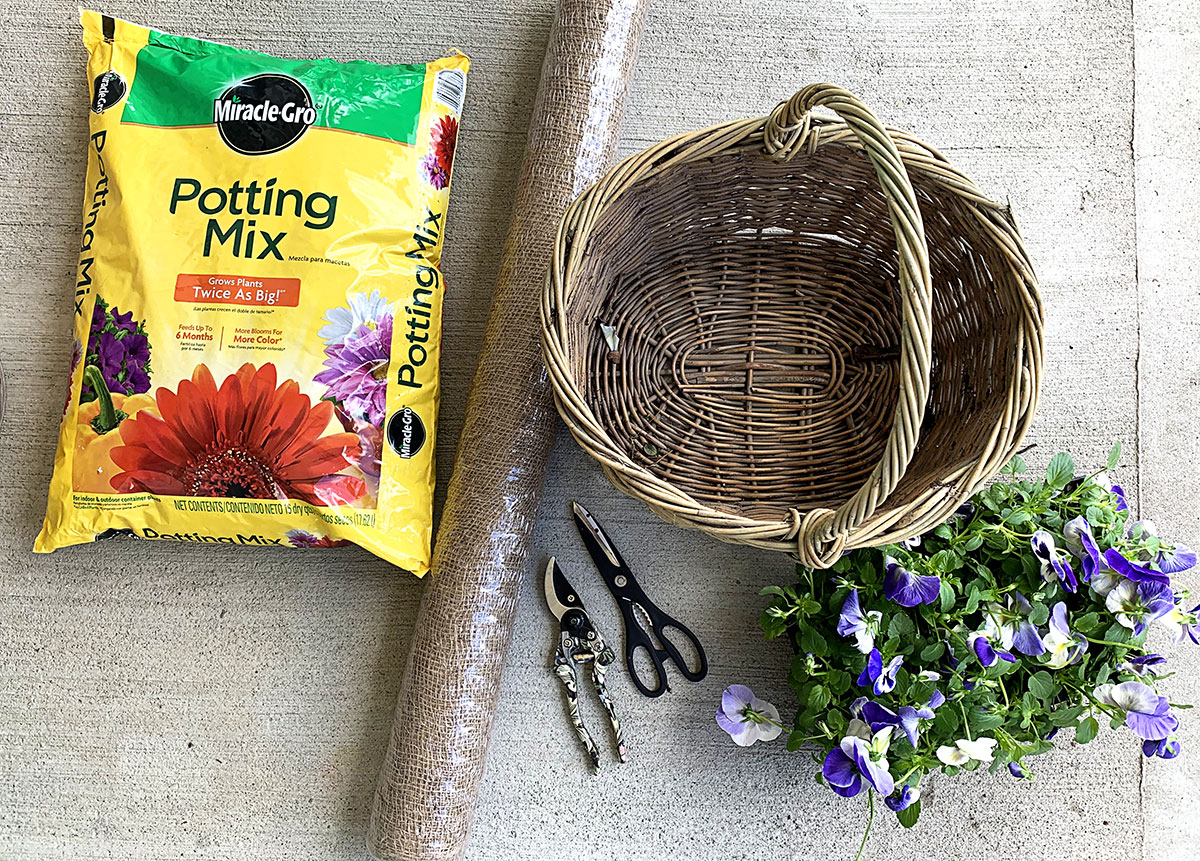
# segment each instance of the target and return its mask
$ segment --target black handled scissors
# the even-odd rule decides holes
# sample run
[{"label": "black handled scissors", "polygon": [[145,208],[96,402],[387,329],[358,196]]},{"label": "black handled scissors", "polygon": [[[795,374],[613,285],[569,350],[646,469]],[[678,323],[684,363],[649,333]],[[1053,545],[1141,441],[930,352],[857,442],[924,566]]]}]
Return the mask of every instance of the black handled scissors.
[{"label": "black handled scissors", "polygon": [[[632,681],[641,693],[649,697],[658,697],[669,689],[664,667],[667,659],[675,663],[684,677],[690,681],[699,681],[707,675],[708,667],[704,649],[692,631],[651,602],[604,531],[586,509],[579,502],[572,502],[573,516],[585,545],[606,584],[618,603],[624,620],[626,661]],[[657,685],[653,689],[646,685],[638,675],[634,660],[637,650],[645,648],[657,674]],[[677,647],[665,634],[670,628],[690,642],[698,658],[698,669],[691,669]],[[641,624],[637,615],[639,611],[649,627],[649,631]],[[655,645],[656,638],[661,647]]]}]

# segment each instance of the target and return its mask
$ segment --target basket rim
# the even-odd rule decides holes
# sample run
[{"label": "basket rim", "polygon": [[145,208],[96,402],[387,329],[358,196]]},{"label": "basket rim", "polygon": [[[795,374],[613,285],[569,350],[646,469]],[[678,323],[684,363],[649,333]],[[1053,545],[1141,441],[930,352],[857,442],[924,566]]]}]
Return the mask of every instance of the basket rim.
[{"label": "basket rim", "polygon": [[[1005,407],[981,452],[947,471],[944,479],[898,507],[884,506],[891,489],[899,482],[917,445],[924,400],[911,427],[911,449],[886,493],[876,495],[861,520],[831,528],[837,513],[828,509],[789,509],[786,518],[761,520],[703,503],[634,461],[609,435],[589,407],[579,381],[574,380],[568,337],[567,295],[594,226],[609,207],[631,190],[678,166],[735,151],[767,150],[785,158],[833,145],[864,151],[868,146],[845,118],[812,117],[809,101],[798,101],[811,87],[779,106],[768,116],[720,123],[701,130],[682,133],[624,158],[571,202],[559,223],[551,262],[541,297],[544,354],[558,411],[577,442],[597,461],[617,488],[641,500],[666,521],[703,530],[722,540],[791,552],[811,567],[828,567],[846,550],[898,541],[923,533],[942,521],[1013,455],[1031,425],[1039,397],[1044,348],[1044,313],[1033,269],[1009,205],[991,200],[941,153],[907,131],[880,124],[905,167],[959,197],[1015,276],[1012,286],[1021,309],[1015,349],[1020,353],[1008,383]],[[922,346],[931,361],[932,345],[927,341]],[[874,471],[859,493],[866,491],[876,475]]]}]

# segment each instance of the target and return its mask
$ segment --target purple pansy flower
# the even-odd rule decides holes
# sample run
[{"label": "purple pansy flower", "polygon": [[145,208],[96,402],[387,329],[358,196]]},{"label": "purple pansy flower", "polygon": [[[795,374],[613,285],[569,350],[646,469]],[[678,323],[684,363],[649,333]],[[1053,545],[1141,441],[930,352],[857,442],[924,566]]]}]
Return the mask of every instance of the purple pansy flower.
[{"label": "purple pansy flower", "polygon": [[839,617],[837,632],[844,637],[851,636],[856,637],[856,648],[864,654],[870,652],[874,647],[874,640],[882,615],[880,611],[870,611],[864,615],[861,608],[858,590],[853,588],[844,601]]},{"label": "purple pansy flower", "polygon": [[884,594],[887,598],[905,607],[912,607],[922,604],[931,604],[939,599],[941,581],[937,576],[915,574],[907,570],[894,558],[887,556],[885,562]]},{"label": "purple pansy flower", "polygon": [[1182,626],[1183,630],[1194,644],[1200,645],[1200,603],[1189,611],[1189,620],[1184,622]]},{"label": "purple pansy flower", "polygon": [[716,713],[716,722],[740,746],[749,746],[758,741],[771,741],[782,733],[779,710],[772,704],[756,697],[748,686],[735,684],[728,687],[723,693],[721,703]]},{"label": "purple pansy flower", "polygon": [[1161,740],[1169,738],[1178,727],[1178,720],[1170,710],[1167,698],[1158,694],[1153,688],[1141,682],[1128,681],[1117,684],[1100,685],[1095,689],[1094,696],[1100,702],[1118,709],[1124,713],[1126,725],[1139,737],[1145,740]]},{"label": "purple pansy flower", "polygon": [[346,413],[353,419],[368,421],[376,427],[381,427],[386,409],[386,400],[393,322],[392,315],[388,313],[382,316],[375,327],[364,324],[342,344],[332,344],[326,348],[325,369],[314,376],[314,381],[328,386],[324,397],[340,402]]},{"label": "purple pansy flower", "polygon": [[1184,545],[1177,544],[1168,548],[1161,549],[1157,555],[1156,560],[1159,570],[1169,575],[1189,570],[1195,566],[1197,562],[1196,553]]},{"label": "purple pansy flower", "polygon": [[1166,659],[1159,654],[1151,653],[1130,658],[1116,667],[1118,671],[1130,672],[1140,677],[1153,677],[1157,676],[1159,666],[1166,663]]},{"label": "purple pansy flower", "polygon": [[1041,561],[1043,577],[1048,581],[1057,578],[1069,592],[1075,592],[1078,586],[1076,577],[1068,559],[1064,556],[1060,556],[1052,535],[1044,530],[1038,530],[1033,535],[1030,542],[1035,556]]},{"label": "purple pansy flower", "polygon": [[1073,664],[1081,660],[1088,647],[1088,641],[1084,635],[1071,633],[1068,625],[1066,604],[1059,600],[1052,609],[1048,632],[1043,638],[1043,643],[1049,656],[1048,666],[1055,669]]},{"label": "purple pansy flower", "polygon": [[890,773],[886,756],[892,731],[890,727],[873,734],[862,721],[851,721],[848,733],[841,741],[840,745],[829,752],[823,763],[822,774],[834,792],[844,797],[854,797],[862,791],[864,780],[882,795],[890,795],[894,788],[894,779]]},{"label": "purple pansy flower", "polygon": [[998,642],[1003,650],[1014,648],[1026,655],[1036,656],[1044,653],[1045,649],[1037,629],[1027,618],[1032,609],[1030,602],[1019,592],[1015,592],[1007,597],[1005,604],[989,603],[985,611],[982,632],[993,642]]},{"label": "purple pansy flower", "polygon": [[1175,610],[1175,596],[1171,589],[1162,583],[1152,582],[1135,582],[1131,580],[1124,580],[1109,593],[1105,601],[1107,609],[1115,615],[1117,621],[1125,627],[1132,629],[1135,635],[1139,635],[1145,631],[1149,623]]},{"label": "purple pansy flower", "polygon": [[932,720],[935,716],[935,710],[945,703],[946,699],[940,690],[935,689],[928,702],[920,708],[904,706],[895,712],[877,703],[868,701],[863,704],[860,711],[862,718],[871,728],[874,733],[888,726],[897,727],[904,733],[914,748],[918,745],[920,729],[919,720]]},{"label": "purple pansy flower", "polygon": [[896,675],[903,661],[903,656],[897,655],[884,665],[880,651],[876,649],[872,649],[868,656],[867,663],[864,669],[858,678],[857,685],[865,687],[869,685],[877,696],[893,691],[896,685]]},{"label": "purple pansy flower", "polygon": [[1081,515],[1067,522],[1063,527],[1063,535],[1069,547],[1077,548],[1080,555],[1083,580],[1088,583],[1100,567],[1101,563],[1100,551],[1095,541],[1089,522]]},{"label": "purple pansy flower", "polygon": [[1152,582],[1164,584],[1169,584],[1169,576],[1161,572],[1152,570],[1129,560],[1115,548],[1110,548],[1103,553],[1104,560],[1111,569],[1125,578],[1138,582]]},{"label": "purple pansy flower", "polygon": [[1176,739],[1172,738],[1157,740],[1144,740],[1142,746],[1143,754],[1147,757],[1153,757],[1157,756],[1166,759],[1173,759],[1179,755],[1181,748],[1180,742]]},{"label": "purple pansy flower", "polygon": [[884,802],[888,808],[898,813],[906,809],[918,801],[920,797],[920,793],[919,789],[908,784],[904,784],[891,794],[884,798]]},{"label": "purple pansy flower", "polygon": [[981,665],[985,668],[989,668],[997,664],[999,660],[1003,659],[1011,663],[1015,663],[1017,658],[1008,651],[995,649],[991,644],[987,635],[981,632],[974,632],[970,636],[968,641]]},{"label": "purple pansy flower", "polygon": [[1023,779],[1027,777],[1028,773],[1023,765],[1020,762],[1014,761],[1008,764],[1008,770],[1012,776],[1019,779]]},{"label": "purple pansy flower", "polygon": [[1128,511],[1128,507],[1124,490],[1120,485],[1114,485],[1116,484],[1110,486],[1110,491],[1117,499],[1117,504],[1115,509],[1117,512]]}]

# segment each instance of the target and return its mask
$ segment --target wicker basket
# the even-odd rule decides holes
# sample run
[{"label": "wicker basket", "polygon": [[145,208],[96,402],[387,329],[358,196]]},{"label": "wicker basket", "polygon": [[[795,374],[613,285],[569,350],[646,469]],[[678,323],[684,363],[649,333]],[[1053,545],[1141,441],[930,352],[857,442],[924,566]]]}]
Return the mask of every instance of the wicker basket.
[{"label": "wicker basket", "polygon": [[[624,160],[572,203],[561,223],[542,303],[545,357],[560,413],[580,445],[601,463],[614,484],[672,523],[698,528],[720,539],[794,553],[803,564],[827,568],[846,550],[909,538],[936,526],[1003,465],[1017,448],[1035,413],[1043,359],[1043,312],[1032,267],[1008,208],[992,202],[935,150],[902,131],[884,127],[858,99],[839,87],[821,83],[804,89],[763,118],[732,122],[674,138]],[[818,105],[833,109],[839,119],[812,117]]]}]

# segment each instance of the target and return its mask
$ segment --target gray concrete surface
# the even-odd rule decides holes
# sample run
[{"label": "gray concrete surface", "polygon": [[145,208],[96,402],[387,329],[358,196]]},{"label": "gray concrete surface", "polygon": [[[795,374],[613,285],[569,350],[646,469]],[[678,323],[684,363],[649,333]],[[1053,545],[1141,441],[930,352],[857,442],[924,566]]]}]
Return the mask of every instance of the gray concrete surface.
[{"label": "gray concrete surface", "polygon": [[[43,511],[70,342],[66,324],[84,162],[85,94],[73,4],[4,4],[5,49],[0,60],[0,332],[10,400],[0,442],[0,852],[7,859],[356,859],[422,585],[357,549],[308,554],[111,544],[34,557],[29,550]],[[658,0],[648,25],[624,137],[624,150],[725,118],[761,113],[805,82],[826,78],[857,90],[891,122],[916,131],[970,171],[989,194],[1011,200],[1041,276],[1049,316],[1047,377],[1030,460],[1042,464],[1059,446],[1096,461],[1117,437],[1128,445],[1119,477],[1136,491],[1142,512],[1193,545],[1200,543],[1200,326],[1196,325],[1200,51],[1197,0],[1054,0],[938,6],[902,0],[719,3]],[[646,702],[616,673],[613,693],[626,712],[632,762],[594,779],[583,770],[546,663],[553,629],[537,588],[525,590],[469,856],[473,859],[828,859],[853,857],[865,810],[814,784],[812,763],[778,744],[736,750],[711,719],[721,688],[744,681],[789,712],[785,650],[758,637],[758,587],[790,578],[785,560],[672,530],[614,491],[565,436],[555,450],[536,544],[578,571],[586,561],[566,514],[566,500],[580,497],[612,528],[666,607],[693,626],[709,648],[710,678]],[[458,45],[476,61],[455,184],[445,268],[448,280],[442,440],[455,440],[498,258],[550,14],[550,0],[505,0],[492,4],[307,0],[177,3],[142,1],[107,5],[104,10],[166,29],[292,55],[421,60]],[[1188,859],[1200,839],[1200,726],[1189,712],[1181,759],[1146,763],[1126,736],[1077,747],[1064,738],[1033,786],[983,774],[938,782],[935,801],[911,833],[881,818],[870,851],[878,859]],[[1200,655],[1180,648],[1172,699],[1200,701]],[[617,613],[596,582],[578,578],[600,626],[616,635]]]}]

